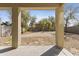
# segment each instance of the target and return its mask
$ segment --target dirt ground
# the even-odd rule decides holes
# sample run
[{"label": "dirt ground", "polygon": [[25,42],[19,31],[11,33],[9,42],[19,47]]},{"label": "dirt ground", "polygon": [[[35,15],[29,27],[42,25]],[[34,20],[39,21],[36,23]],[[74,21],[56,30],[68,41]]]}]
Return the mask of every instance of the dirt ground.
[{"label": "dirt ground", "polygon": [[30,33],[26,34],[26,33],[22,35],[22,45],[50,45],[55,44],[55,32],[32,32],[34,33]]},{"label": "dirt ground", "polygon": [[[56,40],[55,40],[55,32],[27,32],[27,33],[22,34],[22,37],[21,38],[22,40],[21,40],[21,45],[29,45],[30,47],[31,45],[35,45],[38,46],[38,45],[55,45],[56,44]],[[65,44],[64,44],[64,48],[66,48],[67,50],[70,51],[73,55],[78,55],[79,56],[79,35],[77,34],[68,33],[64,37],[65,38]],[[11,37],[8,37],[8,38],[6,37],[6,38],[4,37],[3,38],[0,38],[0,45],[11,45]],[[5,39],[4,38],[5,38]]]},{"label": "dirt ground", "polygon": [[77,34],[67,33],[65,36],[65,42],[64,47],[68,50],[74,55],[75,55],[79,56],[79,34]]}]

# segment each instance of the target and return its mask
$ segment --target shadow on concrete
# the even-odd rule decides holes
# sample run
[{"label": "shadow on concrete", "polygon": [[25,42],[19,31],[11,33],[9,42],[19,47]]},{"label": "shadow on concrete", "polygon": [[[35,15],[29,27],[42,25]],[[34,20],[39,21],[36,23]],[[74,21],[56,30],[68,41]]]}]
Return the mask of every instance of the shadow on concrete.
[{"label": "shadow on concrete", "polygon": [[12,50],[15,48],[9,47],[8,48],[0,49],[0,53],[4,53]]},{"label": "shadow on concrete", "polygon": [[63,49],[56,46],[55,46],[51,48],[45,52],[41,55],[39,56],[58,56],[59,54],[62,50]]}]

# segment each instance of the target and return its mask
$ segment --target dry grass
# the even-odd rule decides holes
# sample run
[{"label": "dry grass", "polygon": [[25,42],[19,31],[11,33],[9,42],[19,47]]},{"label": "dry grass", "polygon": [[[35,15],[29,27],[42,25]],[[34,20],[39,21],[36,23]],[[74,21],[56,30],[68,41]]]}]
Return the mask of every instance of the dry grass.
[{"label": "dry grass", "polygon": [[4,46],[7,45],[11,45],[12,41],[12,37],[11,36],[9,37],[0,37],[0,45]]}]

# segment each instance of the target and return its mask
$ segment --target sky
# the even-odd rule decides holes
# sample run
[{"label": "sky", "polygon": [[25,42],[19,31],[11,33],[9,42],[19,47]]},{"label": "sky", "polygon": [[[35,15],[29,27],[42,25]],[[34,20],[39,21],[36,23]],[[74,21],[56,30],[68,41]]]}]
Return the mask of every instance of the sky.
[{"label": "sky", "polygon": [[[49,16],[54,16],[55,18],[55,11],[53,10],[30,10],[30,15],[32,16],[36,16],[38,18],[36,20],[37,22],[43,18],[47,18]],[[10,21],[10,17],[9,19],[10,14],[8,10],[0,10],[0,17],[3,22],[8,21]],[[70,4],[65,4],[64,8],[65,7],[64,9],[66,9],[66,7],[68,7],[69,5],[69,7],[73,6],[74,8],[78,6],[79,6],[79,4],[75,3],[74,4],[72,3]],[[78,14],[79,14],[79,13],[78,12]]]},{"label": "sky", "polygon": [[0,18],[2,21],[3,22],[12,20],[10,18],[10,14],[8,10],[0,10]]},{"label": "sky", "polygon": [[32,16],[36,16],[37,20],[36,18],[36,22],[40,21],[42,18],[48,18],[48,16],[54,16],[55,18],[55,11],[53,10],[30,10],[30,15]]}]

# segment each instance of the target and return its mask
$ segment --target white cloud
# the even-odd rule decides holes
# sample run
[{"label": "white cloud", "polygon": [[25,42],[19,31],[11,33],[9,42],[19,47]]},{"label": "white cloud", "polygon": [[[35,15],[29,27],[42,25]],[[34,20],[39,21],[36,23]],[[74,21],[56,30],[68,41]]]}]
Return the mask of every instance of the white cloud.
[{"label": "white cloud", "polygon": [[69,20],[69,27],[72,26],[76,25],[76,24],[79,22],[74,20],[76,19],[71,19],[73,20]]},{"label": "white cloud", "polygon": [[37,17],[36,22],[37,22],[43,19],[44,18],[48,18],[48,16],[35,16]]}]

